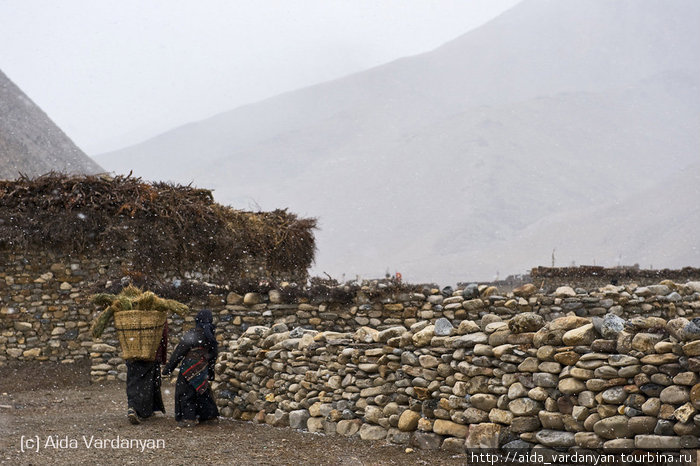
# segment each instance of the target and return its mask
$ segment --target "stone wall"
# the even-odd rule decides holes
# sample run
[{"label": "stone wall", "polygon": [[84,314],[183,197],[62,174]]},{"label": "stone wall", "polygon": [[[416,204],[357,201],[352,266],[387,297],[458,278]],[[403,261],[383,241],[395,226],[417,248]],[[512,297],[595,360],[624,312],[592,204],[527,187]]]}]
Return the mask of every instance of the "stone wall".
[{"label": "stone wall", "polygon": [[[653,286],[609,285],[595,290],[561,287],[549,295],[529,284],[502,295],[495,287],[472,285],[454,290],[409,287],[390,282],[375,282],[345,286],[324,294],[294,293],[295,284],[283,284],[267,293],[247,293],[212,284],[207,295],[186,302],[195,311],[206,306],[214,311],[221,350],[214,387],[222,415],[321,432],[459,451],[473,446],[552,447],[577,446],[698,448],[700,396],[700,322],[690,320],[700,314],[700,283],[678,284],[666,281]],[[68,258],[45,254],[11,254],[0,266],[0,369],[9,360],[50,360],[68,363],[87,358],[91,361],[93,381],[125,379],[125,368],[112,327],[106,330],[101,340],[94,341],[87,330],[97,310],[89,301],[89,295],[124,275],[125,264],[118,259]],[[170,351],[193,319],[170,319]]]},{"label": "stone wall", "polygon": [[[128,269],[128,262],[118,258],[108,260],[82,257],[68,257],[42,253],[13,254],[7,255],[0,267],[0,365],[9,360],[58,361],[64,363],[70,363],[89,358],[92,365],[92,377],[94,381],[121,379],[125,380],[125,365],[119,354],[119,344],[113,327],[107,327],[102,339],[93,340],[89,332],[92,319],[100,310],[90,302],[90,296],[99,290],[99,285],[109,284],[110,277],[118,282]],[[182,331],[184,322],[182,318],[169,319],[174,344]],[[174,271],[164,271],[164,279],[173,275]]]},{"label": "stone wall", "polygon": [[[545,267],[540,266],[532,269],[525,277],[528,282],[535,283],[542,288],[552,290],[563,285],[574,283],[578,286],[590,289],[612,284],[636,283],[640,285],[648,285],[655,284],[664,279],[671,280],[678,283],[683,283],[700,280],[700,269],[692,267],[674,270],[666,269],[642,269],[637,266],[604,267],[600,266]],[[499,288],[507,288],[507,279],[504,287],[499,284]]]},{"label": "stone wall", "polygon": [[362,304],[362,291],[356,304],[332,311],[324,304],[291,306],[257,303],[262,297],[248,294],[244,299],[257,309],[252,313],[232,294],[219,329],[227,336],[217,369],[216,398],[224,416],[307,430],[459,452],[477,447],[546,448],[556,447],[670,449],[699,448],[700,426],[700,327],[691,318],[700,313],[700,282],[683,285],[668,283],[646,287],[610,286],[591,292],[563,287],[551,295],[539,295],[533,285],[522,287],[510,296],[497,296],[494,289],[473,287],[454,291],[450,297],[432,289],[431,294],[399,294]]},{"label": "stone wall", "polygon": [[[89,332],[90,324],[100,310],[90,302],[91,295],[104,290],[105,286],[142,274],[132,271],[130,260],[122,258],[102,258],[56,254],[48,252],[14,252],[2,251],[3,256],[0,262],[0,368],[8,360],[31,361],[55,361],[70,363],[89,358],[92,366],[92,381],[126,379],[126,368],[120,356],[118,340],[113,326],[108,326],[100,339],[94,341]],[[227,292],[223,286],[207,285],[194,279],[206,278],[208,272],[196,270],[185,272],[165,269],[155,279],[165,283],[193,283],[212,289],[210,294],[185,300],[192,309],[209,308],[217,312],[224,307]],[[170,350],[174,348],[180,335],[193,324],[193,318],[182,319],[175,315],[169,318]],[[250,277],[256,277],[260,265],[250,258]]]}]

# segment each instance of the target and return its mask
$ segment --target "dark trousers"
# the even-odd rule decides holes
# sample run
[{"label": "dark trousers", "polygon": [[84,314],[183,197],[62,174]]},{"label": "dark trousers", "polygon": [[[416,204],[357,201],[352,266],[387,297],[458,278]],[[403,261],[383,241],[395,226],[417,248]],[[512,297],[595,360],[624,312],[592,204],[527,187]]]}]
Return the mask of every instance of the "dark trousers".
[{"label": "dark trousers", "polygon": [[175,421],[187,420],[192,421],[198,419],[204,421],[217,418],[219,413],[213,397],[211,388],[208,388],[204,394],[197,394],[196,390],[186,381],[182,375],[178,375],[175,392]]},{"label": "dark trousers", "polygon": [[152,416],[155,411],[165,412],[161,391],[161,380],[160,365],[158,362],[135,360],[127,360],[127,382],[126,387],[128,407],[134,409],[139,417],[146,418]]}]

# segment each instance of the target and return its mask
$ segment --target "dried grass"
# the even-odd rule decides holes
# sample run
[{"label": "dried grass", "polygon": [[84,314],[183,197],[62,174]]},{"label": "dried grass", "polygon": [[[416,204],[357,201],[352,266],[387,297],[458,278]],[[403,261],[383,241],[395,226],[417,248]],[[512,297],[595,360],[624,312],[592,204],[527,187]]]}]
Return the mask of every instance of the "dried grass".
[{"label": "dried grass", "polygon": [[132,259],[135,267],[145,271],[164,269],[197,270],[197,265],[218,268],[234,276],[242,276],[243,259],[251,256],[263,260],[269,272],[305,271],[314,260],[316,219],[301,219],[284,209],[271,212],[253,212],[241,211],[214,203],[211,191],[186,186],[163,183],[147,184],[138,178],[98,176],[72,176],[53,173],[32,179],[25,177],[12,181],[0,181],[0,249],[19,249],[36,248],[73,253],[127,257]]},{"label": "dried grass", "polygon": [[102,334],[107,325],[113,317],[115,312],[129,310],[137,310],[176,313],[182,317],[186,317],[189,310],[188,306],[174,300],[160,298],[150,291],[144,291],[131,284],[126,287],[117,295],[102,293],[96,294],[92,296],[92,302],[99,306],[108,306],[97,317],[93,322],[91,326],[91,333],[94,338],[99,338]]}]

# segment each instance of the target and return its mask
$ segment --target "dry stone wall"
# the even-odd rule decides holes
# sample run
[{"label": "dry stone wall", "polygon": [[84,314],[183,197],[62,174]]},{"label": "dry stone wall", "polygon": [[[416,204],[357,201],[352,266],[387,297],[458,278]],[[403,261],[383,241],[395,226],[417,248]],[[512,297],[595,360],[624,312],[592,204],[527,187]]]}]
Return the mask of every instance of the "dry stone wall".
[{"label": "dry stone wall", "polygon": [[[526,277],[528,282],[537,283],[540,287],[553,290],[557,287],[575,283],[579,286],[590,289],[604,286],[611,283],[615,284],[634,283],[641,285],[653,285],[664,279],[680,283],[700,280],[700,269],[693,267],[685,267],[681,269],[642,269],[638,266],[620,266],[616,267],[588,266],[554,267],[545,267],[541,266],[532,269]],[[517,282],[519,277],[510,277],[503,282],[505,288],[511,280]]]},{"label": "dry stone wall", "polygon": [[[533,285],[521,287],[510,296],[498,296],[495,289],[473,287],[448,293],[398,295],[368,304],[356,304],[329,316],[325,304],[297,306],[296,314],[269,305],[253,304],[261,314],[242,315],[241,304],[231,304],[222,313],[233,318],[222,324],[224,335],[238,337],[225,342],[218,366],[217,399],[224,416],[318,432],[461,452],[466,448],[593,448],[690,449],[699,447],[700,423],[700,320],[692,320],[700,311],[700,283],[678,284],[667,282],[649,287],[608,286],[592,292],[563,286],[550,296],[539,295]],[[261,301],[260,296],[245,296],[250,303]],[[242,297],[228,297],[236,302]]]},{"label": "dry stone wall", "polygon": [[[0,372],[7,361],[51,361],[70,363],[90,359],[93,381],[126,379],[126,367],[120,355],[118,340],[113,326],[107,327],[101,339],[94,340],[89,333],[90,323],[99,310],[90,301],[91,294],[104,290],[105,285],[130,279],[131,261],[120,257],[102,258],[56,254],[45,252],[26,251],[22,252],[2,251],[0,263]],[[195,279],[206,278],[206,271],[183,272],[175,270],[162,270],[157,279],[164,283],[181,282],[185,284],[197,283],[212,290],[210,294],[187,300],[187,304],[196,309],[207,307],[217,312],[224,307],[227,291],[221,286],[207,286]],[[170,348],[174,348],[179,336],[193,324],[193,318],[182,319],[176,315],[169,318]],[[260,266],[251,259],[250,272],[253,277]]]},{"label": "dry stone wall", "polygon": [[[110,276],[117,281],[123,276],[129,262],[116,258],[108,260],[82,257],[69,257],[44,253],[13,253],[6,256],[0,268],[0,365],[10,360],[31,361],[52,361],[71,363],[89,359],[92,367],[92,381],[126,379],[126,366],[120,356],[118,341],[113,327],[108,327],[100,340],[95,340],[90,336],[89,330],[92,319],[99,310],[90,301],[91,294],[97,291],[96,283],[109,283]],[[187,324],[182,318],[169,319],[173,345]],[[165,276],[175,272],[165,272]]]},{"label": "dry stone wall", "polygon": [[[501,295],[495,287],[472,285],[457,289],[401,287],[394,283],[377,282],[341,288],[343,299],[290,293],[291,284],[262,294],[231,291],[224,286],[211,286],[208,296],[188,301],[194,312],[203,306],[214,310],[222,350],[214,386],[221,415],[318,432],[458,451],[468,447],[564,448],[575,447],[697,448],[700,429],[700,319],[700,282],[679,284],[668,281],[648,286],[607,286],[593,290],[564,286],[547,295],[531,284]],[[100,341],[91,339],[88,328],[97,309],[88,301],[97,284],[124,276],[124,261],[13,253],[0,266],[0,368],[10,360],[50,360],[68,363],[89,358],[93,381],[125,379],[125,368],[113,330],[109,327]],[[192,320],[170,319],[171,349]]]}]

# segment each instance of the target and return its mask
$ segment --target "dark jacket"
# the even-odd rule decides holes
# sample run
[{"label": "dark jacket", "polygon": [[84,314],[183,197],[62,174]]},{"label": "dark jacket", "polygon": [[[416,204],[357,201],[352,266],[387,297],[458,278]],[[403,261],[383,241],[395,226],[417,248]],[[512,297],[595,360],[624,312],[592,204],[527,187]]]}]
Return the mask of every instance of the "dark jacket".
[{"label": "dark jacket", "polygon": [[190,350],[204,346],[208,353],[207,359],[208,363],[208,380],[214,380],[214,368],[218,354],[217,348],[208,343],[204,335],[204,331],[200,328],[194,328],[185,333],[171,356],[169,363],[165,367],[163,371],[165,375],[172,373],[174,370],[188,354]]}]

